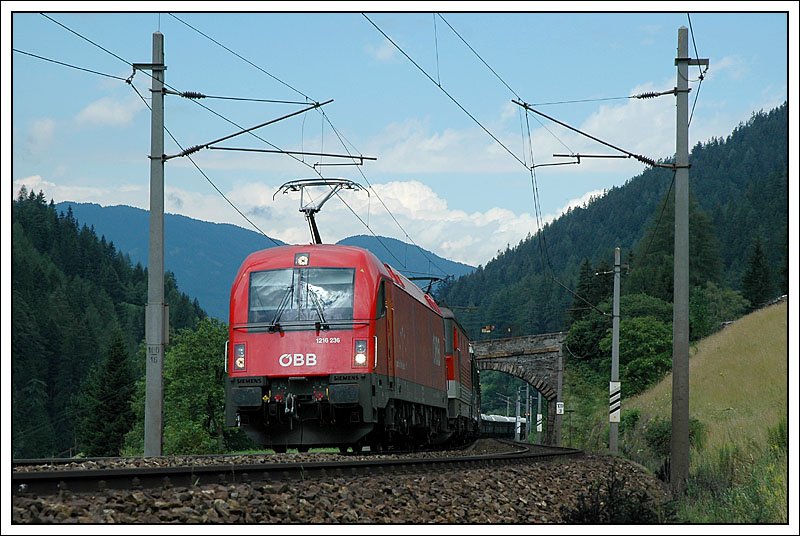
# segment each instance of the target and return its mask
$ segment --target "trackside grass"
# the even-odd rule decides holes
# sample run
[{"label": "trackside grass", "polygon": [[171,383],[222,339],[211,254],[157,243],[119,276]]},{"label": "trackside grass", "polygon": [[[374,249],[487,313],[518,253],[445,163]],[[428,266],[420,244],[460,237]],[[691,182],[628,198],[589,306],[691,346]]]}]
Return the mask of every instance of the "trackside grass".
[{"label": "trackside grass", "polygon": [[[678,501],[677,512],[680,521],[691,523],[786,523],[788,519],[788,443],[787,426],[788,404],[788,307],[785,301],[747,315],[693,346],[690,361],[690,415],[697,433],[690,456],[690,479],[686,497]],[[641,395],[623,402],[623,423],[628,423],[619,439],[623,454],[658,471],[664,461],[663,440],[656,446],[659,431],[671,417],[672,376],[668,375],[662,382]]]}]

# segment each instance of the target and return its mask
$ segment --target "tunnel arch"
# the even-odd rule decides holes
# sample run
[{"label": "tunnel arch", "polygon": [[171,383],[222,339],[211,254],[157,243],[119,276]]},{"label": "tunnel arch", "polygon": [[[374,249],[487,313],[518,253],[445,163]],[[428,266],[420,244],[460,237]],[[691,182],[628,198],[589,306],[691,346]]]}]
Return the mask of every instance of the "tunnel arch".
[{"label": "tunnel arch", "polygon": [[540,393],[547,402],[547,419],[544,443],[554,445],[561,445],[561,415],[557,414],[557,403],[562,401],[563,365],[562,345],[565,336],[563,332],[552,333],[472,342],[472,350],[475,356],[478,370],[491,370],[505,373],[525,381]]}]

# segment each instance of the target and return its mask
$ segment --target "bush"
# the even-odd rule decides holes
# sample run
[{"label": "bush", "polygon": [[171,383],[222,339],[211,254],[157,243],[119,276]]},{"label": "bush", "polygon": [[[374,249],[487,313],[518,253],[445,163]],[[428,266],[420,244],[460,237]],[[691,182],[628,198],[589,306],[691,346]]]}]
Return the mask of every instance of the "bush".
[{"label": "bush", "polygon": [[692,495],[699,493],[707,493],[715,497],[720,497],[732,486],[736,471],[737,461],[741,454],[737,446],[723,445],[717,452],[716,459],[706,463],[700,463],[689,479],[687,488]]},{"label": "bush", "polygon": [[640,418],[640,411],[637,409],[633,409],[631,410],[623,410],[621,413],[621,417],[619,431],[620,433],[624,433],[627,431],[632,431],[636,426]]},{"label": "bush", "polygon": [[[648,422],[644,430],[644,438],[648,446],[656,456],[664,458],[669,457],[671,449],[671,435],[672,425],[671,420],[665,419],[654,419]],[[697,419],[692,417],[689,422],[689,436],[690,446],[698,449],[702,449],[705,443],[706,428],[704,424]]]},{"label": "bush", "polygon": [[604,484],[596,481],[591,484],[587,494],[580,493],[575,509],[562,504],[560,511],[565,523],[596,524],[645,524],[664,523],[665,517],[672,518],[672,513],[662,512],[647,495],[644,491],[625,490],[626,478],[617,476],[615,463],[609,467],[608,478]]}]

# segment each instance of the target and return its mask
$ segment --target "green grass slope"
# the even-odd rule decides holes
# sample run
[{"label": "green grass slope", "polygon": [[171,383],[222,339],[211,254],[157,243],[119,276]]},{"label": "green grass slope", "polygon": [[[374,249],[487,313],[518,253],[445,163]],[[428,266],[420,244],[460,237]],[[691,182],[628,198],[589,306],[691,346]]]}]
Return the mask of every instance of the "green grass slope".
[{"label": "green grass slope", "polygon": [[[706,430],[705,449],[715,449],[732,442],[764,444],[768,429],[777,425],[788,413],[788,307],[786,300],[741,318],[713,335],[700,341],[690,351],[690,415],[704,424]],[[645,422],[655,417],[671,418],[671,402],[672,379],[671,374],[651,390],[622,403],[629,410],[640,410],[640,421]]]},{"label": "green grass slope", "polygon": [[[695,434],[690,455],[690,474],[686,496],[678,498],[676,505],[677,520],[688,523],[786,523],[788,519],[788,305],[785,300],[742,318],[692,347],[690,361],[690,428]],[[671,374],[652,389],[623,403],[620,449],[624,455],[657,471],[669,452],[669,423],[671,419],[671,401],[672,379]]]}]

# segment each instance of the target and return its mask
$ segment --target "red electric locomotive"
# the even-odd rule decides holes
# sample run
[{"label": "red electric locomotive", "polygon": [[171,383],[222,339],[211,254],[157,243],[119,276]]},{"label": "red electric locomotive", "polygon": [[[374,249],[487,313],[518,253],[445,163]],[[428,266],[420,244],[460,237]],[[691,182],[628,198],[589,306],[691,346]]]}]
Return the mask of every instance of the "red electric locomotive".
[{"label": "red electric locomotive", "polygon": [[304,451],[311,447],[336,446],[343,450],[369,445],[373,451],[389,446],[434,444],[476,433],[480,417],[477,374],[466,335],[449,310],[440,308],[428,294],[366,250],[355,247],[315,244],[278,247],[253,253],[244,261],[232,286],[230,310],[230,338],[226,347],[226,426],[241,426],[257,443],[283,453],[288,447]]}]

